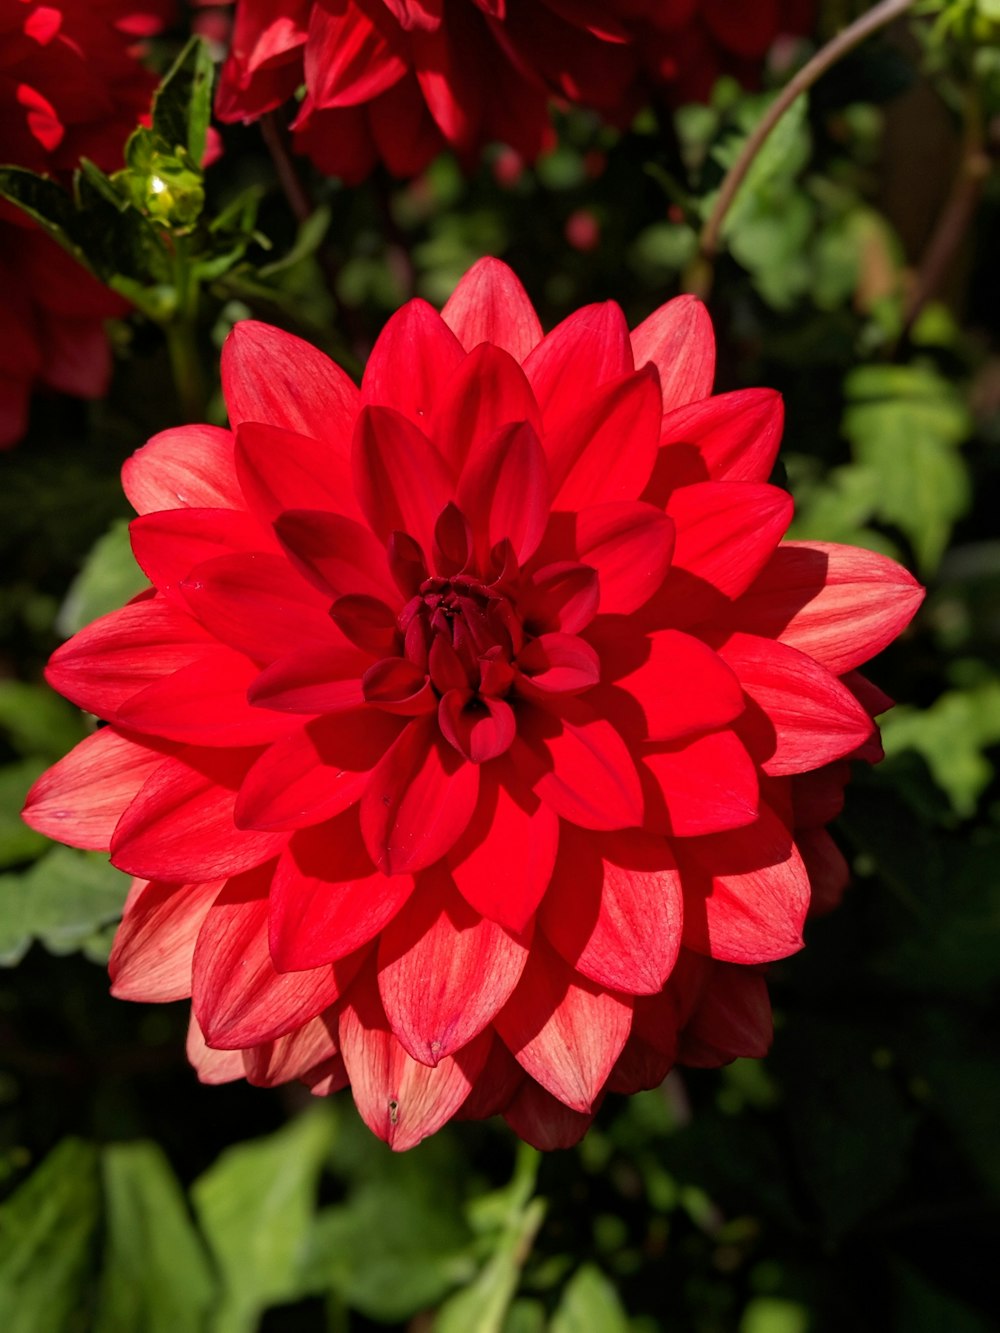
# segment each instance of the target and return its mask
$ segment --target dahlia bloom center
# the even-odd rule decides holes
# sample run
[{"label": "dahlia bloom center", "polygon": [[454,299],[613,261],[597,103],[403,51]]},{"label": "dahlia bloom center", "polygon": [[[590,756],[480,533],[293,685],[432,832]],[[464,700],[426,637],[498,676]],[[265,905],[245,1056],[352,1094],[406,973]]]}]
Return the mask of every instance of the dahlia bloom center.
[{"label": "dahlia bloom center", "polygon": [[545,630],[557,622],[567,584],[578,594],[573,628],[582,629],[593,617],[598,601],[598,573],[587,565],[564,562],[540,568],[535,576],[522,571],[509,538],[495,542],[481,561],[476,559],[470,522],[456,505],[449,501],[434,526],[432,573],[419,543],[406,532],[393,532],[387,547],[387,566],[405,602],[398,613],[375,596],[347,595],[334,602],[330,614],[345,636],[361,650],[389,650],[363,674],[361,684],[364,701],[387,713],[409,717],[435,713],[440,734],[462,758],[480,765],[507,753],[517,733],[517,706],[521,700],[539,702],[585,691],[600,681],[600,662],[596,651],[576,634]]}]

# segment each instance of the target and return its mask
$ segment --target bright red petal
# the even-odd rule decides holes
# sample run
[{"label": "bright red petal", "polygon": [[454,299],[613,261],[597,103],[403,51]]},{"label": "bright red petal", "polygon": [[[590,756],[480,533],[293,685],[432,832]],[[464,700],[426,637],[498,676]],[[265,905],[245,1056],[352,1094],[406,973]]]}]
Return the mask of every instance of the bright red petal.
[{"label": "bright red petal", "polygon": [[710,480],[725,481],[768,482],[777,455],[783,427],[783,404],[779,393],[769,389],[750,389],[714,396],[667,413],[662,422],[660,441],[661,447],[654,476],[644,497],[652,503],[664,503],[674,487]]},{"label": "bright red petal", "polygon": [[495,1021],[496,1029],[516,1059],[534,1079],[567,1106],[579,1112],[589,1113],[628,1037],[632,1018],[632,999],[610,993],[574,972],[550,947],[536,937],[519,986]]},{"label": "bright red petal", "polygon": [[519,563],[525,563],[539,546],[548,521],[551,498],[551,488],[545,456],[535,431],[527,421],[504,427],[475,447],[466,460],[458,491],[458,504],[470,524],[475,540],[480,565],[484,567],[492,546],[508,538]]},{"label": "bright red petal", "polygon": [[582,394],[589,394],[607,382],[621,377],[634,369],[627,327],[621,309],[613,302],[582,308],[567,318],[540,341],[524,362],[524,368],[542,412],[547,431],[559,429],[579,412]]},{"label": "bright red petal", "polygon": [[361,803],[361,830],[375,866],[386,874],[412,873],[428,866],[446,854],[465,830],[474,812],[479,786],[479,766],[463,759],[439,736],[435,718],[422,718],[409,723],[371,775]]},{"label": "bright red petal", "polygon": [[683,911],[680,876],[666,840],[637,830],[597,837],[568,827],[561,842],[556,869],[541,908],[539,924],[548,939],[570,966],[600,985],[632,994],[653,994],[660,990],[673,968],[680,947]]},{"label": "bright red petal", "polygon": [[576,520],[576,548],[580,561],[598,571],[600,593],[599,611],[606,614],[629,615],[650,599],[661,586],[669,570],[675,543],[675,529],[672,520],[654,506],[631,500],[589,506],[580,512]]},{"label": "bright red petal", "polygon": [[399,412],[385,407],[368,407],[359,418],[353,447],[353,470],[358,499],[372,528],[385,542],[394,530],[406,532],[419,543],[426,558],[432,550],[434,529],[437,519],[454,494],[454,481],[446,464],[427,436]]},{"label": "bright red petal", "polygon": [[108,963],[112,994],[117,998],[145,1003],[168,1002],[190,997],[192,984],[192,961],[197,938],[207,913],[223,886],[223,881],[210,881],[202,884],[182,885],[153,882],[145,883],[134,897],[130,894]]},{"label": "bright red petal", "polygon": [[442,311],[442,316],[468,353],[485,341],[509,352],[521,364],[542,338],[542,329],[533,307],[521,283],[508,266],[493,258],[488,257],[480,260],[464,274]]},{"label": "bright red petal", "polygon": [[353,416],[345,435],[332,438],[307,436],[274,425],[246,422],[237,429],[235,459],[242,489],[261,522],[268,527],[284,511],[292,509],[321,509],[358,519],[363,516],[354,494],[350,450],[354,421]]},{"label": "bright red petal", "polygon": [[664,747],[643,756],[643,767],[652,774],[666,814],[653,808],[648,809],[647,826],[670,832],[677,837],[692,837],[740,827],[756,820],[759,804],[759,789],[756,769],[744,746],[732,730],[722,730]]},{"label": "bright red petal", "polygon": [[356,812],[349,812],[322,825],[296,834],[279,860],[270,889],[269,924],[270,953],[278,971],[304,970],[337,960],[367,944],[392,920],[414,890],[414,879],[408,875],[385,876],[375,871],[360,836]]},{"label": "bright red petal", "polygon": [[662,306],[637,327],[631,336],[635,365],[639,367],[651,362],[658,369],[663,398],[663,410],[668,412],[675,408],[708,397],[712,390],[715,368],[715,343],[712,323],[704,304],[693,296],[681,296]]},{"label": "bright red petal", "polygon": [[522,974],[529,948],[496,923],[477,914],[457,891],[446,872],[440,870],[423,875],[417,891],[382,932],[378,952],[379,990],[393,1033],[412,1057],[430,1066],[462,1049],[490,1024],[509,997]]},{"label": "bright red petal", "polygon": [[63,758],[41,775],[28,792],[22,816],[30,827],[47,836],[86,849],[107,851],[117,823],[122,813],[150,776],[165,761],[163,752],[129,739],[110,728],[102,728],[81,742]]},{"label": "bright red petal", "polygon": [[896,638],[909,623],[924,598],[924,590],[898,563],[871,551],[832,544],[792,542],[783,544],[734,608],[730,622],[733,628],[781,640],[816,660],[838,676],[870,659]]},{"label": "bright red petal", "polygon": [[423,300],[414,300],[407,303],[389,319],[378,338],[367,361],[362,383],[361,398],[365,405],[394,409],[413,423],[427,423],[433,418],[441,390],[463,359],[462,346],[437,312]]},{"label": "bright red petal", "polygon": [[339,514],[310,509],[294,509],[282,513],[275,522],[275,532],[295,565],[316,588],[333,599],[349,594],[370,595],[392,604],[398,601],[398,591],[389,571],[385,543],[376,538],[367,526]]}]

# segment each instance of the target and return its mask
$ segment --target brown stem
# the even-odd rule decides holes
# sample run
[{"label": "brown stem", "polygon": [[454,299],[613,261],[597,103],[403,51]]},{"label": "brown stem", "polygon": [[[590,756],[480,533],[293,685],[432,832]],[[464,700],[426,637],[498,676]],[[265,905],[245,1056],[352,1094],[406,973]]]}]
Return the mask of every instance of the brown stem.
[{"label": "brown stem", "polygon": [[737,193],[758,153],[787,110],[800,95],[811,87],[824,73],[869,36],[913,7],[915,0],[882,0],[871,9],[839,33],[807,62],[790,81],[770,105],[747,139],[739,156],[724,179],[714,206],[703,227],[700,238],[700,251],[705,260],[711,261],[718,252],[722,225]]},{"label": "brown stem", "polygon": [[289,153],[282,129],[272,111],[263,116],[260,121],[262,136],[275,168],[279,182],[295,218],[300,225],[307,221],[314,211],[313,203],[304,184],[296,164]]},{"label": "brown stem", "polygon": [[927,303],[939,292],[974,220],[980,199],[993,164],[983,136],[982,117],[975,101],[970,98],[966,108],[965,141],[961,160],[950,193],[925,250],[905,306],[905,329],[911,327]]}]

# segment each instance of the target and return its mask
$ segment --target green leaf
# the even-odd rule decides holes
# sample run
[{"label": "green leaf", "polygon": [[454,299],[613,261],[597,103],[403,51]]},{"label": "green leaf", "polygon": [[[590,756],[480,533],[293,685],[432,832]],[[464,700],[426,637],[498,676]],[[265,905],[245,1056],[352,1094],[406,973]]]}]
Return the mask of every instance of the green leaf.
[{"label": "green leaf", "polygon": [[129,878],[109,864],[106,856],[57,846],[45,854],[23,876],[5,876],[0,909],[0,963],[8,965],[19,961],[33,939],[39,939],[52,953],[65,954],[87,945],[102,928],[120,916],[129,885]]},{"label": "green leaf", "polygon": [[333,1134],[334,1122],[326,1107],[315,1106],[274,1135],[231,1147],[192,1185],[191,1196],[201,1228],[212,1252],[223,1284],[222,1300],[213,1322],[213,1333],[252,1333],[263,1309],[294,1300],[309,1291],[306,1266],[319,1176]]},{"label": "green leaf", "polygon": [[122,519],[115,522],[95,544],[86,558],[79,574],[71,585],[58,617],[57,628],[66,638],[77,632],[96,618],[120,607],[148,586],[148,581],[132,556],[127,520]]},{"label": "green leaf", "polygon": [[577,1271],[567,1284],[550,1325],[550,1333],[628,1333],[629,1321],[616,1290],[607,1277],[595,1266],[586,1263]]},{"label": "green leaf", "polygon": [[996,770],[987,752],[1000,742],[1000,678],[967,689],[946,691],[926,709],[902,705],[887,715],[882,725],[886,757],[895,757],[911,749],[923,756],[937,783],[947,794],[957,815],[965,818],[974,814],[980,794],[989,786]]},{"label": "green leaf", "polygon": [[0,768],[0,867],[5,868],[38,856],[46,845],[46,839],[23,823],[20,814],[28,789],[47,765],[42,759],[26,759]]},{"label": "green leaf", "polygon": [[193,37],[181,52],[153,98],[152,129],[173,151],[182,148],[189,154],[193,164],[200,168],[204,154],[211,113],[213,66],[207,46],[199,37]]},{"label": "green leaf", "polygon": [[84,731],[79,711],[47,687],[13,680],[1,680],[0,685],[0,727],[16,751],[24,756],[41,756],[55,761],[84,737]]},{"label": "green leaf", "polygon": [[[778,179],[792,180],[808,161],[811,143],[807,119],[809,95],[803,94],[793,102],[773,129],[754,159],[730,206],[723,227],[723,235],[729,241],[741,232],[745,211],[764,198],[770,186]],[[743,132],[735,136],[731,135],[713,149],[712,156],[726,171],[735,163],[749,135],[765,114],[773,99],[760,97],[744,100],[740,105],[737,117],[738,129]],[[711,196],[702,202],[702,207],[709,211],[714,200]]]},{"label": "green leaf", "polygon": [[6,1333],[85,1333],[89,1272],[91,1268],[101,1207],[97,1153],[94,1146],[73,1138],[62,1141],[0,1208],[0,1325]]},{"label": "green leaf", "polygon": [[137,1142],[109,1146],[102,1155],[106,1216],[106,1235],[95,1333],[169,1333],[203,1329],[216,1286],[202,1242],[187,1211],[185,1197],[162,1151],[153,1143]]},{"label": "green leaf", "polygon": [[536,1150],[521,1143],[512,1180],[507,1187],[474,1201],[470,1211],[470,1220],[474,1228],[490,1238],[492,1252],[477,1277],[442,1306],[433,1326],[434,1333],[501,1333],[516,1293],[522,1269],[546,1212],[545,1200],[532,1197],[536,1181],[539,1157]]},{"label": "green leaf", "polygon": [[884,522],[897,526],[909,540],[923,572],[934,572],[948,542],[954,522],[969,507],[970,491],[967,469],[957,447],[970,435],[972,427],[968,410],[958,390],[932,370],[921,366],[864,366],[849,374],[845,387],[848,403],[843,422],[844,433],[852,445],[856,463],[878,478],[878,499],[874,513]]}]

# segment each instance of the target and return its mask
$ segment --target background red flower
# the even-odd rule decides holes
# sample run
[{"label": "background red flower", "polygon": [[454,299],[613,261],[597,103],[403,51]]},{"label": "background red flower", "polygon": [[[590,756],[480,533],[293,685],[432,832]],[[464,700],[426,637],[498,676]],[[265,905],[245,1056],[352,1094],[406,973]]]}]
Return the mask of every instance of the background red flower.
[{"label": "background red flower", "polygon": [[[59,177],[66,183],[83,156],[109,172],[122,166],[124,142],[148,109],[155,79],[139,62],[132,40],[158,30],[172,6],[143,0],[74,0],[73,4],[18,0],[0,8],[0,163]],[[15,443],[24,432],[29,396],[38,384],[92,398],[106,392],[111,358],[100,322],[128,307],[30,225],[19,211],[2,205],[0,213],[0,267],[4,276],[4,362],[0,383],[0,447]]]},{"label": "background red flower", "polygon": [[243,1076],[263,1085],[300,1077],[321,1094],[349,1084],[365,1122],[396,1148],[409,1147],[453,1116],[502,1113],[521,1136],[548,1148],[577,1140],[605,1094],[656,1086],[677,1059],[707,1065],[766,1050],[771,1024],[762,967],[799,949],[814,874],[825,906],[837,897],[842,866],[821,835],[844,783],[843,759],[879,756],[873,715],[887,704],[855,671],[906,626],[923,592],[899,565],[868,551],[820,543],[783,543],[792,500],[768,481],[781,437],[782,401],[768,389],[711,396],[715,346],[705,308],[688,296],[668,303],[630,333],[615,303],[585,307],[546,335],[512,271],[488,259],[471,268],[441,314],[414,300],[388,321],[358,387],[310,345],[261,323],[238,323],[223,352],[222,378],[232,431],[194,425],[161,433],[124,466],[135,553],[152,591],[89,627],[53,655],[47,678],[67,697],[108,722],[33,787],[25,815],[37,830],[97,850],[137,878],[110,963],[116,995],[147,1001],[193,996],[191,1057],[208,1082]]},{"label": "background red flower", "polygon": [[258,0],[237,0],[230,54],[223,71],[216,107],[221,120],[252,120],[284,103],[304,83],[305,95],[294,122],[296,146],[325,172],[356,184],[381,161],[398,177],[414,175],[447,146],[470,166],[488,142],[506,143],[530,162],[554,142],[548,111],[552,99],[593,108],[614,124],[624,124],[651,94],[673,102],[705,97],[716,77],[727,71],[751,82],[757,78],[767,50],[781,31],[806,31],[812,13],[810,0],[775,0],[749,7],[732,0],[632,0],[573,0],[344,0],[284,0],[277,6]]}]

